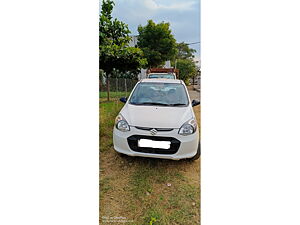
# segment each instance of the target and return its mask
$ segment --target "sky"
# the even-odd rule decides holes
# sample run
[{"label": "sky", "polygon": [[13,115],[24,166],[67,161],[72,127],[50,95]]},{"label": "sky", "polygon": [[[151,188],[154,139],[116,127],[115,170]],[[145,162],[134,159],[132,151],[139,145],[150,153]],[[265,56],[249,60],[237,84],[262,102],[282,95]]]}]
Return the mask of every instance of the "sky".
[{"label": "sky", "polygon": [[[177,41],[178,42],[192,43],[201,41],[200,38],[200,0],[114,0],[115,4],[112,15],[114,17],[128,25],[132,35],[137,35],[138,33],[137,29],[139,25],[145,26],[148,20],[152,19],[156,23],[165,22],[169,22],[172,33]],[[190,48],[196,49],[195,58],[200,59],[200,43],[191,45]]]}]

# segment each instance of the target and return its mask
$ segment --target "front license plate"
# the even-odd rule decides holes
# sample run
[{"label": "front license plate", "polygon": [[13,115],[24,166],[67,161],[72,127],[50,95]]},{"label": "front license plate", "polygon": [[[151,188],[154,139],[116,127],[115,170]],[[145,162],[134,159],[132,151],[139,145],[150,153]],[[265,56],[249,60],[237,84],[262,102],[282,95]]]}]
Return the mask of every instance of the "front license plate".
[{"label": "front license plate", "polygon": [[138,146],[141,147],[159,148],[162,149],[170,149],[170,146],[171,142],[169,141],[155,141],[147,139],[140,139],[138,142]]}]

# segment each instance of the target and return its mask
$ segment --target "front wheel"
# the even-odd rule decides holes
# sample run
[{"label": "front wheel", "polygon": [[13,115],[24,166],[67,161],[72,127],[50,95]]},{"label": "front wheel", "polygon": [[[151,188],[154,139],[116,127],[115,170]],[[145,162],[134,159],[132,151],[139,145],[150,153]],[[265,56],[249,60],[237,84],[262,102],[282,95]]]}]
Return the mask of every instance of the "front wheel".
[{"label": "front wheel", "polygon": [[201,153],[201,146],[200,141],[199,143],[196,155],[191,158],[188,159],[192,161],[199,159],[198,158],[200,157]]}]

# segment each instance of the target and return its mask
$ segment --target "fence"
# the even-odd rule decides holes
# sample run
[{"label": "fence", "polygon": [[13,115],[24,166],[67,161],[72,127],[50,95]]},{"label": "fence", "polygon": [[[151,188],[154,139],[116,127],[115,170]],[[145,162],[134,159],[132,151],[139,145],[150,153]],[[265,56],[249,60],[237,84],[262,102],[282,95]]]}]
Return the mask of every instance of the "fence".
[{"label": "fence", "polygon": [[107,101],[108,98],[107,93],[108,85],[109,87],[109,94],[110,100],[115,100],[121,97],[128,97],[137,82],[137,80],[130,79],[126,78],[112,78],[106,79],[104,78],[99,82],[100,86],[99,91],[100,89],[100,96],[99,94],[100,99],[100,103],[102,101]]}]

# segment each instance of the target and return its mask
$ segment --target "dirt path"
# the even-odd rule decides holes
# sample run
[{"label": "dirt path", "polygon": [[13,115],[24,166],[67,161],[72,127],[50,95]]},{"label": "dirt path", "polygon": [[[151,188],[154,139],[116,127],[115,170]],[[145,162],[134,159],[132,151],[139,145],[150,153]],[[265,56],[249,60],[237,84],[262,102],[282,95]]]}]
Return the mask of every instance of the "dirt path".
[{"label": "dirt path", "polygon": [[193,89],[193,86],[189,86],[187,87],[188,89],[189,95],[192,101],[193,100],[195,99],[196,100],[200,100],[200,92],[197,91]]},{"label": "dirt path", "polygon": [[[100,127],[100,224],[134,224],[138,225],[145,224],[181,224],[199,224],[200,218],[200,159],[193,162],[186,160],[177,161],[136,157],[130,157],[117,154],[113,149],[111,137],[108,133],[112,131],[112,123],[107,122],[116,116],[112,113],[107,113],[109,117],[100,116],[100,122],[102,126],[107,126],[107,129]],[[200,106],[196,106],[194,109],[200,127]],[[100,108],[100,112],[105,116],[106,111]],[[121,106],[114,106],[117,113]],[[109,107],[109,112],[113,109]]]}]

